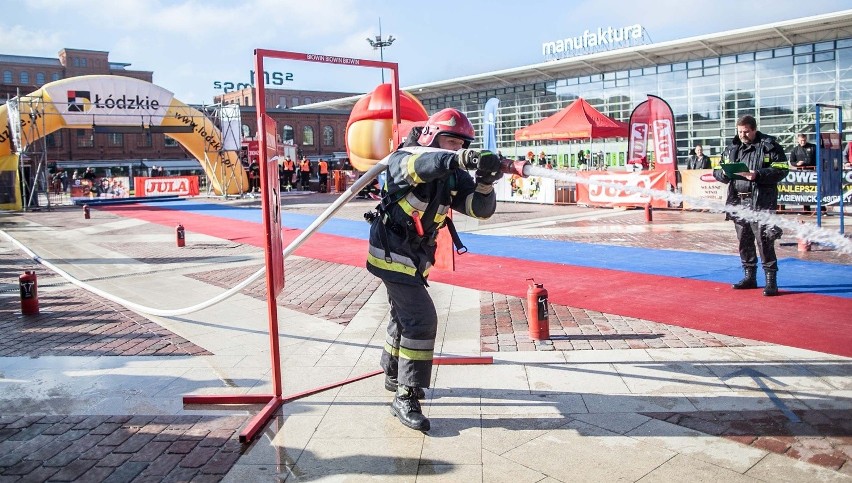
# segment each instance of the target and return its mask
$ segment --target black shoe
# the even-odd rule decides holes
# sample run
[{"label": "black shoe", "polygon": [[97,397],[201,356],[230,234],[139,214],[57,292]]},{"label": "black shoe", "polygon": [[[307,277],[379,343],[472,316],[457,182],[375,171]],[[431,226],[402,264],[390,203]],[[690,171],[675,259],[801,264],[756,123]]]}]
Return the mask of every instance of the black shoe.
[{"label": "black shoe", "polygon": [[766,272],[766,284],[762,294],[765,296],[774,296],[778,295],[777,278],[777,272]]},{"label": "black shoe", "polygon": [[[422,413],[421,407],[419,401],[414,397],[410,388],[402,386],[396,395],[391,405],[391,413],[400,420],[401,423],[409,428],[421,431],[428,431],[430,428],[430,422]],[[401,390],[405,393],[400,394]]]},{"label": "black shoe", "polygon": [[[398,387],[398,383],[397,378],[386,374],[385,381],[385,387],[387,391],[396,392]],[[413,392],[415,397],[419,400],[425,399],[425,392],[422,388],[418,387],[412,387]]]},{"label": "black shoe", "polygon": [[744,268],[744,278],[738,282],[732,285],[732,289],[753,289],[757,288],[756,273],[756,269],[752,268]]}]

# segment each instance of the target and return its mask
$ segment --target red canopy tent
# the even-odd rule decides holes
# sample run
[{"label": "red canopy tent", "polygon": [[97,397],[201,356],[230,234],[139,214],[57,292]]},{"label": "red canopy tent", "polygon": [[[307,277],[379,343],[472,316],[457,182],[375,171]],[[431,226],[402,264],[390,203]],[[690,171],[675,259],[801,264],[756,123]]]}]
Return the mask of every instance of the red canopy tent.
[{"label": "red canopy tent", "polygon": [[592,139],[622,137],[627,137],[629,124],[611,119],[598,111],[581,97],[568,106],[547,118],[531,125],[515,131],[515,141]]}]

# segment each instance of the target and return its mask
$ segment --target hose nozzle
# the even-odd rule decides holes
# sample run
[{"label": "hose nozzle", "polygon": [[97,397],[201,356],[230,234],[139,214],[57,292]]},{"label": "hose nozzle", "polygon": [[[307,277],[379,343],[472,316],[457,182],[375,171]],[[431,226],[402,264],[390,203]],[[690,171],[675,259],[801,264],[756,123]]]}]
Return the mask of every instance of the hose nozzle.
[{"label": "hose nozzle", "polygon": [[502,165],[501,170],[504,174],[515,175],[525,178],[529,176],[528,172],[528,168],[530,165],[529,161],[525,160],[521,160],[513,161],[507,158],[502,158],[501,161]]}]

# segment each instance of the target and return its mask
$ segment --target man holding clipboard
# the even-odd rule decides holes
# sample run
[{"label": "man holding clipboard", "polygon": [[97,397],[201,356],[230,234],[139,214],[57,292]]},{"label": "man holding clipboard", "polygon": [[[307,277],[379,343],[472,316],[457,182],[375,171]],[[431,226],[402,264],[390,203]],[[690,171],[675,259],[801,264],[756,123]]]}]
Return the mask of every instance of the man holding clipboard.
[{"label": "man holding clipboard", "polygon": [[[784,179],[788,172],[787,158],[782,147],[772,137],[758,131],[755,117],[746,115],[737,120],[737,134],[722,154],[722,164],[713,173],[715,179],[728,185],[726,204],[746,207],[754,211],[762,210],[774,212],[777,208],[777,183]],[[739,252],[744,272],[744,278],[733,285],[733,289],[748,289],[757,288],[756,273],[758,253],[766,276],[766,283],[763,293],[766,297],[777,295],[777,260],[774,243],[781,235],[781,229],[773,225],[766,225],[746,220],[727,214],[726,218],[734,222],[739,243]]]}]

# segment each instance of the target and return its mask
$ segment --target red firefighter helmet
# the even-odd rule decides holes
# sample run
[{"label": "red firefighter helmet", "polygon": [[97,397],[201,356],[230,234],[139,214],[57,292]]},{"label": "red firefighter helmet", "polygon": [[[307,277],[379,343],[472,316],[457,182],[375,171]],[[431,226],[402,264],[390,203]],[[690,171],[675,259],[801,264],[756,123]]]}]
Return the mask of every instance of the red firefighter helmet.
[{"label": "red firefighter helmet", "polygon": [[470,122],[464,114],[457,110],[452,108],[446,108],[432,115],[427,121],[417,142],[422,146],[437,146],[437,136],[442,135],[455,137],[465,141],[464,146],[466,149],[474,139],[474,130]]}]

